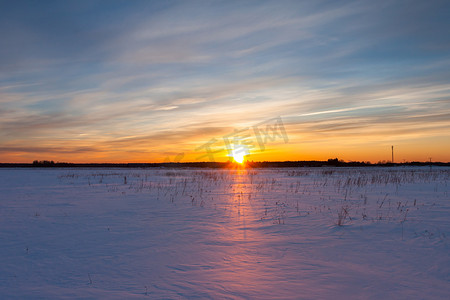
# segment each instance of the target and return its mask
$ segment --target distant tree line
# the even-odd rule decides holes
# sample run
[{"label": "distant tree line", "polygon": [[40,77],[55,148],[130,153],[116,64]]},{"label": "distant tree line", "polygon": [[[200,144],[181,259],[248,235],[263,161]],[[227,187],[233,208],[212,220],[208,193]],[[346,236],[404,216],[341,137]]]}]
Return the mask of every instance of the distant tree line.
[{"label": "distant tree line", "polygon": [[[67,167],[74,168],[226,168],[233,167],[234,162],[194,162],[150,163],[77,163],[57,162],[46,160],[36,160],[31,163],[0,163],[0,168],[13,168],[48,167],[63,168]],[[245,166],[252,168],[275,168],[298,167],[350,167],[381,166],[450,166],[450,162],[415,162],[393,163],[384,161],[376,163],[354,161],[346,162],[337,158],[331,158],[325,161],[266,161],[261,162],[247,161]]]},{"label": "distant tree line", "polygon": [[55,166],[55,162],[52,160],[53,161],[44,160],[38,161],[40,160],[34,160],[32,164],[35,167],[53,167]]}]

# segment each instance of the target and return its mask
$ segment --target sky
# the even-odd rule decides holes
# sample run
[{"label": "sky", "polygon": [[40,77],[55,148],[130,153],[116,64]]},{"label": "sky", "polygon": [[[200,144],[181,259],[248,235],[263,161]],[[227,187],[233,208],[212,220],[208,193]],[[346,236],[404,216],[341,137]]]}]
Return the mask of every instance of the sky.
[{"label": "sky", "polygon": [[446,1],[6,1],[0,1],[0,162],[30,162],[34,160],[51,160],[65,162],[103,162],[226,161],[233,151],[244,151],[247,159],[256,161],[323,160],[336,157],[348,161],[390,161],[392,145],[396,161],[450,161],[450,3]]}]

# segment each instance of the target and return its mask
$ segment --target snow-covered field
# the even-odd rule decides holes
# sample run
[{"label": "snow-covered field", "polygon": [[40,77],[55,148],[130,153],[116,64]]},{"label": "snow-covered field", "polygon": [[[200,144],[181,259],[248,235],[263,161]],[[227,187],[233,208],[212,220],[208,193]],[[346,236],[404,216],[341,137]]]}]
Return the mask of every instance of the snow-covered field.
[{"label": "snow-covered field", "polygon": [[36,299],[88,298],[119,299],[173,299],[188,298],[245,299],[449,299],[450,293],[450,168],[321,168],[237,170],[158,169],[0,169],[0,299]]}]

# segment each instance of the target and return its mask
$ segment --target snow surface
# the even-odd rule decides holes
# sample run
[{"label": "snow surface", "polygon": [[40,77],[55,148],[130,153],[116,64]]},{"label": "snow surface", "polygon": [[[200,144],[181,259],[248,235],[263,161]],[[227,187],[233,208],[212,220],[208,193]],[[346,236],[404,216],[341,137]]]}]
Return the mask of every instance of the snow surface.
[{"label": "snow surface", "polygon": [[400,168],[321,168],[233,170],[175,169],[0,169],[0,299],[61,299],[68,298],[99,299],[167,299],[200,298],[223,299],[450,299],[450,168]]}]

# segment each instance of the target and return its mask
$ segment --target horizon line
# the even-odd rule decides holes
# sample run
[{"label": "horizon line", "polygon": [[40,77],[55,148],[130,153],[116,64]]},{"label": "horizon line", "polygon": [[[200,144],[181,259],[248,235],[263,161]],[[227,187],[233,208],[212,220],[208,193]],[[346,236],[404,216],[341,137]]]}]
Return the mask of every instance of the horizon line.
[{"label": "horizon line", "polygon": [[[103,162],[64,162],[49,160],[36,161],[31,162],[0,162],[0,165],[72,165],[160,165],[205,164],[233,164],[237,163],[230,160],[226,161],[197,161],[175,162]],[[339,160],[341,159],[336,159],[320,160],[288,160],[282,161],[278,160],[270,161],[251,161],[247,160],[244,164],[278,163],[315,163],[338,164],[350,164],[373,165],[397,165],[420,164],[450,164],[450,161],[408,161],[402,162],[380,161],[376,162],[366,161]]]}]

